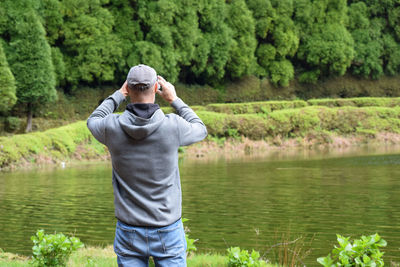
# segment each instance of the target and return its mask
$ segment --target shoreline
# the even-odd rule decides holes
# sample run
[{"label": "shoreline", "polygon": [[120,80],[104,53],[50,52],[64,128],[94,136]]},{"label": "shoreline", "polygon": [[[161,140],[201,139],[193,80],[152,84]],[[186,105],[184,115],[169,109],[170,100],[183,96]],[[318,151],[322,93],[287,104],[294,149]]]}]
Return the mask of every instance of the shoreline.
[{"label": "shoreline", "polygon": [[[233,138],[221,138],[209,137],[205,140],[191,146],[180,148],[179,157],[184,160],[197,161],[211,161],[221,159],[229,160],[233,159],[258,158],[281,159],[293,159],[319,157],[328,155],[335,156],[358,155],[373,152],[383,154],[390,153],[394,151],[400,151],[400,134],[390,133],[378,133],[374,137],[363,135],[342,136],[336,135],[330,135],[329,140],[310,134],[303,138],[295,138],[283,139],[279,137],[272,138],[265,140],[252,140],[244,136]],[[36,169],[58,168],[62,168],[86,164],[104,162],[110,162],[110,156],[106,147],[104,147],[104,153],[94,153],[93,148],[87,144],[81,144],[76,146],[76,151],[69,157],[60,158],[58,157],[54,158],[49,155],[37,154],[28,160],[23,158],[18,162],[10,165],[4,168],[0,168],[0,172],[21,171]]]},{"label": "shoreline", "polygon": [[330,142],[321,142],[320,138],[315,138],[308,136],[302,138],[282,139],[278,137],[270,140],[252,140],[243,136],[239,138],[229,138],[223,141],[219,141],[207,140],[198,145],[189,146],[185,151],[185,158],[190,159],[212,159],[221,157],[229,159],[233,158],[250,157],[269,157],[278,155],[281,157],[296,157],[299,153],[309,155],[314,155],[325,154],[333,151],[339,155],[350,154],[361,149],[366,149],[379,150],[383,153],[388,150],[400,149],[400,134],[386,133],[380,133],[374,138],[363,136],[331,136]]},{"label": "shoreline", "polygon": [[[110,246],[102,247],[90,246],[79,249],[71,254],[66,266],[117,266],[117,258],[114,252],[112,245],[108,245]],[[198,253],[200,254],[192,254],[187,257],[187,265],[190,266],[227,266],[228,260],[226,255],[221,255],[216,253],[208,254]],[[31,266],[31,256],[24,256],[17,254],[7,252],[0,250],[0,266],[16,266],[20,267]],[[264,267],[272,267],[276,265],[265,264]]]},{"label": "shoreline", "polygon": [[[311,150],[326,150],[333,149],[344,150],[351,147],[368,146],[392,146],[400,143],[400,98],[373,99],[366,98],[340,100],[336,99],[322,99],[305,102],[300,100],[290,101],[277,101],[255,102],[236,104],[211,104],[204,106],[192,106],[207,127],[208,133],[206,140],[187,148],[179,148],[180,156],[188,159],[247,156],[266,155],[276,151]],[[86,121],[79,121],[64,126],[43,131],[5,137],[0,137],[0,171],[24,169],[30,169],[39,166],[69,164],[74,161],[104,161],[110,159],[107,148],[95,139],[87,128]],[[166,114],[172,110],[165,110]]]}]

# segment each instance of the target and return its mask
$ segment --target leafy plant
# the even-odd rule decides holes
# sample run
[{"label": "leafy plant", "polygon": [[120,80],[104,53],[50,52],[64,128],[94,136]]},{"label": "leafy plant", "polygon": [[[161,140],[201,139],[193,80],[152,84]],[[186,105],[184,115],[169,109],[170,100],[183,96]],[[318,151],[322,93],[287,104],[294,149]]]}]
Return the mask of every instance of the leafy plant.
[{"label": "leafy plant", "polygon": [[68,237],[61,233],[55,234],[45,234],[43,230],[38,230],[35,236],[32,236],[31,239],[35,245],[32,247],[33,255],[33,264],[36,266],[65,266],[68,259],[71,253],[79,248],[82,248],[84,245],[78,238],[74,237]]},{"label": "leafy plant", "polygon": [[[189,228],[187,227],[185,227],[185,237],[187,245],[187,249],[186,251],[187,255],[188,255],[198,250],[194,243],[199,239],[193,239],[189,238],[189,236],[188,232],[190,232]],[[190,219],[184,218],[182,220],[183,223],[189,220]]]},{"label": "leafy plant", "polygon": [[231,267],[248,267],[261,266],[261,261],[259,260],[260,256],[260,254],[258,251],[252,250],[251,254],[246,250],[241,250],[240,247],[232,247],[228,249],[227,248],[228,254],[228,266]]},{"label": "leafy plant", "polygon": [[384,262],[382,258],[384,253],[379,250],[379,247],[385,247],[388,243],[377,234],[368,236],[361,236],[361,239],[357,239],[352,243],[349,241],[350,237],[344,237],[340,235],[337,235],[337,240],[339,244],[339,247],[335,246],[335,247],[332,251],[332,257],[330,253],[325,257],[321,257],[316,260],[321,264],[326,267],[340,266],[344,266],[348,267],[353,266],[375,266],[377,267],[384,266]]},{"label": "leafy plant", "polygon": [[20,118],[12,116],[8,116],[10,117],[6,117],[5,122],[5,129],[9,132],[14,132],[18,130],[21,124],[21,122]]},{"label": "leafy plant", "polygon": [[237,129],[229,128],[228,127],[227,132],[228,136],[233,138],[236,139],[240,138],[240,137],[239,133]]}]

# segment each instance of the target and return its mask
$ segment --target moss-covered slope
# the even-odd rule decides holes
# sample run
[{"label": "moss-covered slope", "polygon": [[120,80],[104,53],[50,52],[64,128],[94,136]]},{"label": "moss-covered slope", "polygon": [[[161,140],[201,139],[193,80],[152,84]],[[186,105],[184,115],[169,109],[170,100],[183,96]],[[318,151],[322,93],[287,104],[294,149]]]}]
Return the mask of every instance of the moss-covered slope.
[{"label": "moss-covered slope", "polygon": [[[210,137],[237,137],[242,136],[255,140],[271,140],[276,137],[284,138],[302,138],[310,134],[323,136],[324,142],[330,143],[330,135],[349,136],[361,135],[373,139],[377,133],[391,133],[400,134],[400,115],[399,98],[376,99],[368,98],[364,99],[331,100],[287,101],[258,102],[238,104],[212,104],[205,106],[193,106],[194,109],[207,126]],[[32,164],[45,161],[53,162],[71,159],[87,159],[103,157],[108,154],[106,148],[94,139],[87,128],[85,120],[45,131],[0,138],[0,169],[25,163]],[[166,113],[171,112],[172,108],[163,108]]]}]

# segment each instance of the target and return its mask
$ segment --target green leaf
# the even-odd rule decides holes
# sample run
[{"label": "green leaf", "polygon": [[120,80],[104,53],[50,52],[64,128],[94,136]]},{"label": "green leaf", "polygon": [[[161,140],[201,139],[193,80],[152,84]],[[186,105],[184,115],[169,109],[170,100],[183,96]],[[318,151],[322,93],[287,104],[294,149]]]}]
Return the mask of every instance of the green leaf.
[{"label": "green leaf", "polygon": [[43,230],[38,230],[36,234],[36,235],[39,239],[39,240],[43,239],[44,235],[44,230],[42,229]]},{"label": "green leaf", "polygon": [[371,260],[369,256],[368,258],[368,255],[364,254],[363,257],[363,262],[367,264],[370,263]]},{"label": "green leaf", "polygon": [[376,244],[381,247],[386,247],[387,246],[387,242],[383,239],[380,239],[378,243]]},{"label": "green leaf", "polygon": [[348,246],[349,242],[348,239],[349,241],[349,237],[346,238],[340,235],[337,235],[337,240],[340,246],[344,248],[344,247]]},{"label": "green leaf", "polygon": [[330,254],[327,254],[329,255],[325,257],[321,257],[317,259],[317,262],[324,266],[325,267],[331,267],[333,265],[333,261]]},{"label": "green leaf", "polygon": [[260,253],[258,251],[252,250],[251,257],[252,259],[257,260],[259,259],[260,255]]}]

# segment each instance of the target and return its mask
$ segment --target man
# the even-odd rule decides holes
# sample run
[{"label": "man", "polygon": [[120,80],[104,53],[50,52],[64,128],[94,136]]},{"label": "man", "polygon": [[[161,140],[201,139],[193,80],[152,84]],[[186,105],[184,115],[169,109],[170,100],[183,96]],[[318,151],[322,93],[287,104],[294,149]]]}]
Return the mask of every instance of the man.
[{"label": "man", "polygon": [[[207,136],[206,127],[200,119],[176,94],[174,86],[158,75],[154,69],[145,65],[138,65],[131,68],[127,76],[127,80],[121,88],[109,97],[92,113],[87,122],[88,127],[96,139],[107,146],[111,155],[112,165],[112,181],[114,193],[115,214],[117,220],[114,248],[119,266],[147,266],[150,255],[154,259],[156,266],[186,266],[186,242],[181,217],[181,190],[178,163],[178,148],[200,141]],[[178,115],[174,114],[165,115],[158,105],[154,104],[156,92],[176,109]],[[128,94],[131,101],[122,115],[112,114]]]}]

